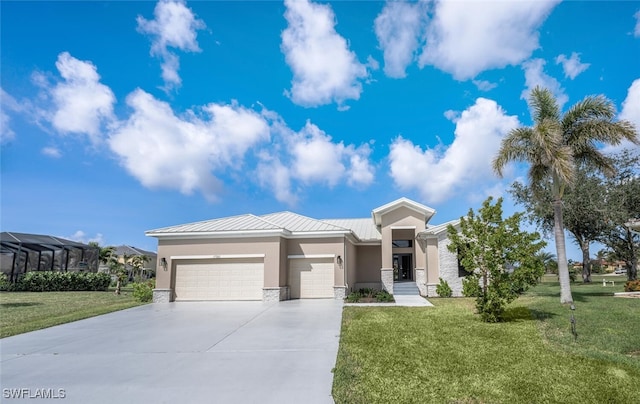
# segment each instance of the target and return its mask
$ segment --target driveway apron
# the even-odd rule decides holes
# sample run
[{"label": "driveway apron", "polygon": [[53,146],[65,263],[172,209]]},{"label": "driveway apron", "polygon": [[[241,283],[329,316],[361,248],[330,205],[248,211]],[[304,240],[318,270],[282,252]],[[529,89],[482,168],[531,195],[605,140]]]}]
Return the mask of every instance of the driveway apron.
[{"label": "driveway apron", "polygon": [[43,396],[57,402],[84,403],[332,403],[331,388],[340,332],[342,302],[334,300],[293,300],[272,304],[257,302],[187,302],[163,304],[151,304],[0,340],[0,382],[2,389],[2,402],[22,402],[29,397],[44,401]]}]

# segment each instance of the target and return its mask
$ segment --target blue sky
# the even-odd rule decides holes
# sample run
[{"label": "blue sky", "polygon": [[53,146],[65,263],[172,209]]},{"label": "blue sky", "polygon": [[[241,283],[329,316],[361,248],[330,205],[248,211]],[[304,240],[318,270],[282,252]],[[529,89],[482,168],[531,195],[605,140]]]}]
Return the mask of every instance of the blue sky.
[{"label": "blue sky", "polygon": [[[39,233],[104,244],[127,244],[155,251],[156,240],[144,236],[144,230],[238,214],[288,210],[316,218],[367,217],[372,209],[404,195],[436,209],[435,224],[460,217],[490,195],[505,197],[505,213],[516,211],[506,192],[512,182],[523,177],[526,167],[513,165],[502,179],[492,174],[490,163],[502,137],[516,125],[531,125],[526,100],[527,92],[538,84],[550,88],[565,108],[590,94],[604,94],[614,102],[621,117],[640,125],[640,2],[545,1],[525,2],[310,2],[304,0],[279,2],[212,1],[108,2],[1,2],[1,230]],[[570,246],[570,258],[581,259],[577,248]]]}]

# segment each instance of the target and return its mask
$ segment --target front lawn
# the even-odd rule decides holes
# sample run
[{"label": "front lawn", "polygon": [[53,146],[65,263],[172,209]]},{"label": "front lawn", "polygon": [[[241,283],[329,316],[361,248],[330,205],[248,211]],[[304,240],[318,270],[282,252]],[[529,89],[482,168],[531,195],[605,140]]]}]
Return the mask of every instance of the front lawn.
[{"label": "front lawn", "polygon": [[[559,304],[558,283],[551,277],[508,308],[508,321],[500,324],[483,324],[473,312],[473,301],[469,299],[432,299],[435,308],[373,307],[346,307],[344,311],[340,345],[334,377],[333,395],[337,403],[596,403],[621,403],[640,402],[640,337],[640,299],[615,298],[610,295],[615,289],[602,287],[601,282],[590,285],[573,284],[572,288],[576,309],[578,340],[574,342],[569,323],[570,309]],[[615,292],[623,287],[616,284]]]},{"label": "front lawn", "polygon": [[0,338],[49,327],[115,311],[132,307],[143,304],[135,300],[129,292],[118,296],[110,292],[0,292]]}]

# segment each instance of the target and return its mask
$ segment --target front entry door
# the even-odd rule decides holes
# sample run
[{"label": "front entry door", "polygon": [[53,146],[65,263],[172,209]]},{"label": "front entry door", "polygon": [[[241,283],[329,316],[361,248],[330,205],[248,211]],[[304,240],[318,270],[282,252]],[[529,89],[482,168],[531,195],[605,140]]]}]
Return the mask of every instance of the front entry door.
[{"label": "front entry door", "polygon": [[412,262],[412,254],[393,254],[394,280],[395,281],[410,281],[413,279]]}]

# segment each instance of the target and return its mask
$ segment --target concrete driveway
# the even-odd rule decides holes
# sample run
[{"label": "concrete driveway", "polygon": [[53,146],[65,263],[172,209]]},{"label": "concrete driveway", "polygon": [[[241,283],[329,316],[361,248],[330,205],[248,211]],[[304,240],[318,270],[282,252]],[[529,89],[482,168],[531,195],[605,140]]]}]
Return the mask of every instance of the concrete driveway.
[{"label": "concrete driveway", "polygon": [[[40,398],[47,395],[57,402],[94,403],[331,403],[332,368],[335,364],[339,339],[342,302],[334,300],[292,300],[269,305],[259,302],[188,302],[148,305],[96,317],[0,340],[2,402],[22,402],[30,396]],[[24,398],[9,399],[11,395]]]}]

